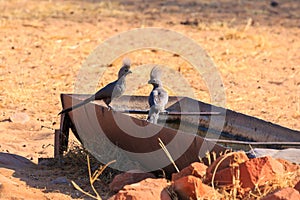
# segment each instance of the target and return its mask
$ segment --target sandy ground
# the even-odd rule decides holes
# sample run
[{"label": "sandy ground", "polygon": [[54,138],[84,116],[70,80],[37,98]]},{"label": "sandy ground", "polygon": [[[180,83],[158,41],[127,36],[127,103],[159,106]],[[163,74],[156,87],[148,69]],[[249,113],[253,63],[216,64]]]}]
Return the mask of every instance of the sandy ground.
[{"label": "sandy ground", "polygon": [[[217,1],[158,1],[103,1],[62,1],[54,0],[50,1],[18,0],[7,1],[1,0],[0,5],[0,126],[0,199],[61,199],[84,198],[82,194],[73,189],[69,181],[73,180],[84,186],[88,181],[85,158],[75,144],[62,167],[50,164],[43,166],[37,166],[38,158],[53,158],[54,129],[59,128],[60,93],[73,93],[78,72],[88,55],[104,40],[119,33],[135,28],[148,27],[163,27],[179,32],[191,38],[201,45],[213,59],[221,75],[226,92],[226,106],[231,109],[288,127],[292,129],[300,130],[300,28],[300,2],[288,0],[281,2],[276,6],[271,6],[269,1],[231,1],[227,0]],[[137,66],[149,63],[158,63],[169,66],[181,72],[195,91],[196,98],[210,103],[210,96],[207,88],[200,75],[194,72],[187,62],[172,54],[160,51],[143,50],[125,55],[132,59],[133,69]],[[106,77],[99,80],[99,87],[115,79],[120,60],[116,60],[106,72]],[[140,85],[136,94],[148,95],[150,87],[146,85]],[[98,186],[104,196],[108,191],[106,184],[100,181]],[[92,88],[91,93],[98,89]]]}]

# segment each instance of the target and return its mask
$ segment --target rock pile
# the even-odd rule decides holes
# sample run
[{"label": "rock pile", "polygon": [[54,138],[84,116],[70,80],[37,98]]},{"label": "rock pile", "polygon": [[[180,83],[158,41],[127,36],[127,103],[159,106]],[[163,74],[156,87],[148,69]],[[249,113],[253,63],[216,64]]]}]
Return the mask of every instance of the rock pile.
[{"label": "rock pile", "polygon": [[275,199],[297,200],[300,199],[300,166],[281,159],[275,159],[269,156],[257,158],[249,159],[244,152],[234,152],[221,156],[209,166],[204,165],[203,163],[197,162],[191,164],[177,173],[172,174],[171,181],[164,178],[156,178],[150,173],[137,173],[129,172],[116,176],[110,186],[115,195],[110,198],[110,200],[142,199],[148,200],[157,199],[167,200],[174,199],[188,200],[193,199],[255,199],[259,197],[264,200]]}]

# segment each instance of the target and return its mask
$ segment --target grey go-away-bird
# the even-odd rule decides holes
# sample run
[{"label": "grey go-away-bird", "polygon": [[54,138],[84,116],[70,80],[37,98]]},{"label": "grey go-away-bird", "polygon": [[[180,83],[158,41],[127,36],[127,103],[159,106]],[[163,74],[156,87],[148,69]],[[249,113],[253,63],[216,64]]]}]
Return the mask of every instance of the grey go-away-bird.
[{"label": "grey go-away-bird", "polygon": [[147,121],[148,121],[155,124],[157,123],[159,117],[159,113],[165,111],[165,107],[168,102],[168,94],[166,90],[164,90],[161,79],[161,72],[157,66],[151,70],[150,77],[150,81],[149,79],[148,84],[152,84],[153,86],[153,88],[149,96],[148,101],[150,108],[148,115]]},{"label": "grey go-away-bird", "polygon": [[109,105],[113,99],[120,97],[125,91],[126,87],[125,80],[126,76],[131,73],[130,68],[131,63],[129,59],[123,59],[123,64],[121,68],[118,73],[118,79],[115,81],[110,83],[95,93],[95,94],[81,102],[80,103],[73,106],[65,109],[60,112],[59,115],[65,113],[67,113],[94,100],[103,100],[108,107],[110,109],[111,109],[110,105]]}]

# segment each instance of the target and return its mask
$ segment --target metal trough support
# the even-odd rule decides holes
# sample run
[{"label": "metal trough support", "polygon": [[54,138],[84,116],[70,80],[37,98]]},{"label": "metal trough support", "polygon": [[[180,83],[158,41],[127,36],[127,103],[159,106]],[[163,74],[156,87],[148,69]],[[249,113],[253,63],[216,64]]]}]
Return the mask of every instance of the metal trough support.
[{"label": "metal trough support", "polygon": [[54,157],[57,158],[61,158],[64,152],[68,150],[69,129],[70,128],[69,126],[70,120],[69,122],[68,115],[61,115],[60,125],[60,129],[56,130],[55,130],[54,151]]}]

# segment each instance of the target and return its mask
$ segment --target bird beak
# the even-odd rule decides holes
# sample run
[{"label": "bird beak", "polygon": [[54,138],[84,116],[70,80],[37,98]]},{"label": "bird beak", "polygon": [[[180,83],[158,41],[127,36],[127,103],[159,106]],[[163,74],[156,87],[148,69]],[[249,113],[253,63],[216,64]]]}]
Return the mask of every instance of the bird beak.
[{"label": "bird beak", "polygon": [[152,80],[150,80],[149,79],[148,84],[152,84]]},{"label": "bird beak", "polygon": [[127,74],[131,74],[133,72],[129,70],[127,73]]}]

